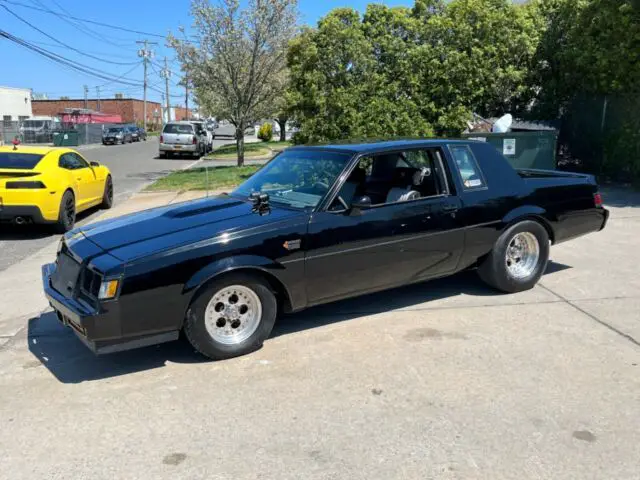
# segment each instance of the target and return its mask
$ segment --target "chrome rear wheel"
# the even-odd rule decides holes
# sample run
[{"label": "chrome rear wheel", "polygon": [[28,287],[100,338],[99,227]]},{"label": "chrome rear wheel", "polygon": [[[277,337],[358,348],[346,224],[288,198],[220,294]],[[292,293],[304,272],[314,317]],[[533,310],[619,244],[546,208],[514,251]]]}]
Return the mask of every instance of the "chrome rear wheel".
[{"label": "chrome rear wheel", "polygon": [[540,256],[540,247],[537,238],[531,232],[520,232],[515,235],[508,244],[505,255],[505,262],[509,275],[516,279],[521,279],[526,278],[533,274],[538,264]]}]

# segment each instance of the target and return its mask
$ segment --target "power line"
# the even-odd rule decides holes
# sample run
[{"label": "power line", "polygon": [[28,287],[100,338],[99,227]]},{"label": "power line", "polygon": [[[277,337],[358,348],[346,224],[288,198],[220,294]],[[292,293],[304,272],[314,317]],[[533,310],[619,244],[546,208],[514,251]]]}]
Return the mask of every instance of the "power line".
[{"label": "power line", "polygon": [[120,79],[124,78],[139,67],[141,63],[136,61],[136,65],[131,69],[126,72],[120,76],[115,78],[115,79],[104,84],[96,86],[101,88],[111,84],[113,83],[117,83]]},{"label": "power line", "polygon": [[42,34],[50,39],[63,46],[82,55],[95,59],[99,61],[116,65],[131,65],[139,62],[117,62],[109,60],[104,59],[90,54],[77,49],[59,40],[55,37],[47,33],[24,19],[4,5],[0,5],[0,7],[4,8],[6,11],[19,20]]},{"label": "power line", "polygon": [[[115,46],[122,47],[126,47],[127,45],[123,43],[117,43],[109,39],[105,38],[90,30],[83,25],[77,22],[68,19],[54,11],[49,8],[39,0],[34,1],[39,4],[46,12],[54,15],[75,28],[82,33],[93,38],[110,44]],[[69,12],[55,0],[52,0],[61,10],[67,14],[69,14]]]},{"label": "power line", "polygon": [[80,18],[72,15],[62,14],[46,9],[41,8],[15,1],[9,0],[0,0],[0,1],[22,7],[49,13],[59,17],[63,17],[82,22],[89,23],[107,28],[109,28],[123,31],[136,34],[165,39],[166,36],[127,28],[86,19]]},{"label": "power line", "polygon": [[[66,49],[66,47],[57,44],[45,42],[37,41],[29,39],[22,39],[29,43],[44,47],[59,49]],[[89,53],[99,55],[103,55],[108,57],[126,59],[130,57],[122,55],[117,55],[109,53],[96,51],[89,51]]]},{"label": "power line", "polygon": [[140,86],[140,84],[128,79],[124,79],[112,76],[112,74],[83,65],[73,61],[67,58],[31,44],[5,31],[0,30],[0,37],[3,37],[7,39],[55,62],[72,69],[85,74],[108,81],[116,81],[122,84],[134,86]]}]

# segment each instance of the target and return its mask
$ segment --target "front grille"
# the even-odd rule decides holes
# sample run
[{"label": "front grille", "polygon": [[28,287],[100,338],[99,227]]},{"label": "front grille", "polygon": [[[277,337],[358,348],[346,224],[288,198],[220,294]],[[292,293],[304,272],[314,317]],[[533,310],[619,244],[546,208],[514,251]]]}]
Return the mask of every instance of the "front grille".
[{"label": "front grille", "polygon": [[98,298],[100,288],[102,280],[102,275],[88,268],[84,268],[82,275],[82,291],[90,297],[94,299]]},{"label": "front grille", "polygon": [[68,298],[72,298],[76,292],[76,289],[82,266],[65,251],[61,251],[56,262],[57,266],[55,271],[51,277],[51,286],[61,294]]}]

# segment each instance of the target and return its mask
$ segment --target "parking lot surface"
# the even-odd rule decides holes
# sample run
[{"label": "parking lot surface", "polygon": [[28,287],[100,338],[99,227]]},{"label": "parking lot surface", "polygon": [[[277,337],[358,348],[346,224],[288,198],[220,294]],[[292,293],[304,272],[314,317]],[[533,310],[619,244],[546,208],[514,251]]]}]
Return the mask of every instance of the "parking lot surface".
[{"label": "parking lot surface", "polygon": [[325,479],[639,479],[640,475],[640,279],[637,273],[640,226],[640,195],[631,192],[605,191],[605,200],[613,213],[605,231],[553,247],[548,271],[535,289],[516,295],[499,294],[484,286],[473,272],[320,307],[281,318],[263,349],[244,357],[221,362],[203,361],[184,341],[96,358],[48,312],[25,320],[25,328],[0,345],[0,477],[14,479],[54,478]]}]

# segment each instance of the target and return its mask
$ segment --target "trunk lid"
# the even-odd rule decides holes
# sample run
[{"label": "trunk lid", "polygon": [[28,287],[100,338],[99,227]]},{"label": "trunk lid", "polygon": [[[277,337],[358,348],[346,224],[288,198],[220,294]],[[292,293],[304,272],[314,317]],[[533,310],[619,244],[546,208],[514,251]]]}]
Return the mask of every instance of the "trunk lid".
[{"label": "trunk lid", "polygon": [[6,189],[6,181],[18,181],[27,179],[30,180],[37,180],[37,178],[40,174],[40,172],[36,172],[32,170],[1,169],[0,169],[0,189]]}]

